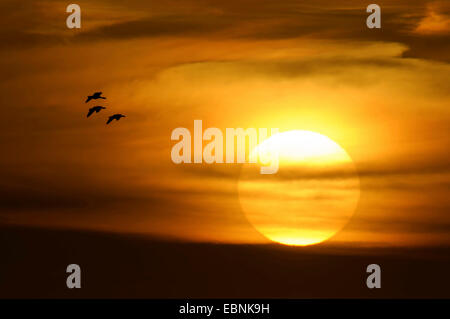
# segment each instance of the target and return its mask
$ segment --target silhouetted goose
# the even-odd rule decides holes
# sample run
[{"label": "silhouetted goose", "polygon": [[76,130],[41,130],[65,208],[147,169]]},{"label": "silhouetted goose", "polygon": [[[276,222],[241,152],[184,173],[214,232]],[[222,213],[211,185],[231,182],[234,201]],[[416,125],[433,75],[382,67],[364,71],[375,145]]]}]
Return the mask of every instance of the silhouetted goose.
[{"label": "silhouetted goose", "polygon": [[122,117],[126,117],[125,115],[119,114],[115,114],[111,116],[110,116],[106,124],[108,124],[114,120],[118,120],[117,121],[121,119]]},{"label": "silhouetted goose", "polygon": [[87,97],[87,99],[85,103],[89,102],[92,99],[106,99],[106,97],[102,97],[101,94],[102,96],[102,92],[96,92],[92,95]]},{"label": "silhouetted goose", "polygon": [[106,109],[106,107],[100,106],[95,106],[91,108],[90,108],[88,113],[87,116],[87,117],[91,116],[94,112],[98,113],[99,112],[103,109]]}]

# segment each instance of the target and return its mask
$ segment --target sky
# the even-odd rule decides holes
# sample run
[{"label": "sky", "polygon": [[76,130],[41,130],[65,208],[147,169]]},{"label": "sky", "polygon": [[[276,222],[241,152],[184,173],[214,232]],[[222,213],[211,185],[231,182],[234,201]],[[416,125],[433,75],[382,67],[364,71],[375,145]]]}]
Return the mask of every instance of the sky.
[{"label": "sky", "polygon": [[[450,4],[445,1],[377,1],[381,8],[381,29],[367,29],[366,1],[297,0],[263,1],[250,0],[210,1],[206,0],[150,1],[79,1],[82,17],[82,29],[67,29],[66,1],[5,1],[0,3],[0,66],[0,103],[2,110],[0,171],[1,181],[0,224],[65,229],[69,228],[149,235],[186,241],[233,243],[266,243],[267,239],[251,225],[241,207],[238,188],[241,166],[236,164],[202,164],[176,165],[171,160],[171,131],[183,126],[192,131],[194,120],[202,119],[204,128],[277,128],[281,131],[308,130],[327,136],[341,146],[353,160],[360,182],[360,200],[350,221],[330,242],[337,245],[380,246],[444,246],[450,244],[450,161],[448,155],[450,144]],[[106,110],[87,119],[86,96],[98,91],[104,92]],[[106,114],[124,113],[127,117],[106,127]]]}]

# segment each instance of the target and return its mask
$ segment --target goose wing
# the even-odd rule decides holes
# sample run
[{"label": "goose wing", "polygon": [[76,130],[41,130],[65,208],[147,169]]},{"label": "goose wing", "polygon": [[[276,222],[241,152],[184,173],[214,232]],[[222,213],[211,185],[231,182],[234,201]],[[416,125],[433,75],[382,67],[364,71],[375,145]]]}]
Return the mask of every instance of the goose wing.
[{"label": "goose wing", "polygon": [[110,116],[106,124],[108,124],[112,121],[114,120],[114,116]]},{"label": "goose wing", "polygon": [[90,108],[88,113],[87,116],[88,117],[92,115],[96,110],[95,106],[94,108]]}]

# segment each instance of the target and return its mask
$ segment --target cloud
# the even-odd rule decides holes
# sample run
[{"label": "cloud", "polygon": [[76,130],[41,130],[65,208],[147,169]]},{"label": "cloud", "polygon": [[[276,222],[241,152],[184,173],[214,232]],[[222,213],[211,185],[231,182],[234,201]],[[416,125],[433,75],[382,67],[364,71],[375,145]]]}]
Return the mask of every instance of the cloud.
[{"label": "cloud", "polygon": [[285,0],[274,3],[262,3],[251,0],[222,3],[211,1],[201,1],[195,2],[184,0],[175,2],[166,0],[156,4],[143,1],[132,1],[126,8],[119,2],[82,2],[83,18],[83,26],[81,30],[67,30],[61,18],[62,12],[65,8],[63,3],[46,1],[38,5],[31,2],[25,2],[19,7],[8,1],[4,3],[0,15],[8,26],[0,31],[0,49],[4,49],[75,44],[97,41],[122,41],[137,38],[158,38],[162,37],[224,40],[229,39],[276,40],[306,38],[311,39],[358,41],[399,42],[410,48],[403,56],[448,61],[448,57],[443,51],[449,42],[448,25],[448,7],[442,2],[417,1],[380,3],[382,10],[382,30],[368,29],[365,24],[367,3],[363,1],[339,4],[327,0],[312,4],[308,1],[297,1]]},{"label": "cloud", "polygon": [[133,21],[129,21],[97,28],[91,31],[81,33],[73,40],[89,40],[118,39],[127,39],[141,37],[156,37],[167,36],[178,37],[180,36],[185,37],[200,36],[198,35],[208,34],[222,30],[230,24],[220,18],[200,17],[193,15],[188,16],[168,16],[147,18]]},{"label": "cloud", "polygon": [[427,4],[427,10],[426,15],[418,24],[414,31],[415,33],[423,35],[448,34],[450,33],[450,5],[445,2],[441,1],[439,2],[432,2]]},{"label": "cloud", "polygon": [[[429,217],[419,210],[398,206],[411,204],[439,217],[445,225],[449,222],[443,208],[448,187],[448,122],[448,36],[441,32],[423,34],[414,31],[421,21],[427,22],[426,1],[399,1],[382,4],[382,30],[368,30],[365,25],[367,3],[287,0],[273,2],[249,1],[164,1],[152,2],[136,0],[125,3],[117,1],[82,1],[83,30],[72,32],[65,28],[65,5],[62,1],[26,2],[1,1],[0,15],[6,25],[0,30],[1,64],[0,86],[3,122],[1,127],[0,190],[5,196],[0,205],[0,220],[26,224],[147,232],[155,232],[207,240],[261,240],[247,222],[239,205],[237,189],[240,165],[175,165],[170,160],[170,132],[177,127],[191,127],[194,119],[204,119],[204,127],[278,127],[282,130],[301,129],[316,131],[328,136],[344,147],[355,161],[369,205],[364,202],[354,219],[362,221],[370,239],[370,224],[377,222],[377,231],[386,221],[386,232],[401,230],[388,220],[389,215],[398,222],[418,218],[404,230],[413,229]],[[106,128],[104,113],[86,120],[85,96],[98,89],[107,95],[107,112],[125,112],[127,120]],[[312,177],[342,177],[342,171],[327,171]],[[305,173],[299,170],[277,176],[289,180]],[[430,205],[431,198],[443,206]],[[434,225],[424,227],[431,232]]]}]

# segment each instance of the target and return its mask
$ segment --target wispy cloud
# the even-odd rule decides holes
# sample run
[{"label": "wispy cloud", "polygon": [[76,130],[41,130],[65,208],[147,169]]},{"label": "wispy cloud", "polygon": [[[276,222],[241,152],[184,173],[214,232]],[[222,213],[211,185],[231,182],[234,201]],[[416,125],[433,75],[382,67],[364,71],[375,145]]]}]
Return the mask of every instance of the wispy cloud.
[{"label": "wispy cloud", "polygon": [[[177,127],[191,128],[194,119],[202,119],[205,127],[277,127],[283,130],[299,129],[316,131],[330,137],[346,149],[354,161],[361,181],[361,202],[351,222],[342,235],[356,240],[361,231],[367,241],[391,240],[403,236],[407,245],[425,241],[435,231],[444,242],[447,225],[449,170],[448,152],[449,94],[449,46],[445,5],[422,1],[399,1],[382,3],[382,30],[370,30],[365,27],[367,2],[293,1],[164,1],[152,2],[136,0],[125,3],[118,1],[79,1],[83,11],[83,29],[73,32],[64,27],[66,2],[3,1],[0,5],[0,15],[6,26],[0,30],[0,82],[3,123],[0,129],[0,141],[2,146],[0,191],[5,195],[0,204],[0,219],[12,223],[48,225],[176,235],[189,239],[260,242],[264,240],[249,224],[240,206],[237,188],[240,176],[240,165],[175,165],[170,161],[171,131]],[[86,119],[85,95],[101,89],[108,98],[106,112],[122,112],[128,115],[125,122],[106,128],[104,114]],[[303,170],[280,171],[279,179],[306,178]],[[340,170],[314,173],[307,178],[342,177]]]}]

